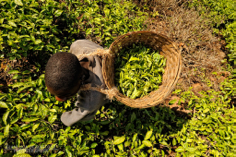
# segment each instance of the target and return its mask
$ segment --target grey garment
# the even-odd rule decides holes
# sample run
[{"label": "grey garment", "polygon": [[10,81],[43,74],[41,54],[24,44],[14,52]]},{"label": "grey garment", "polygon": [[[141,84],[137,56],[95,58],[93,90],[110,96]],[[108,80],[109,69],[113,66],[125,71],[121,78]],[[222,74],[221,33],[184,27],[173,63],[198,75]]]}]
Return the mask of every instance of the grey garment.
[{"label": "grey garment", "polygon": [[[63,113],[61,117],[61,121],[67,126],[70,126],[79,121],[87,121],[93,119],[98,109],[103,105],[108,102],[108,99],[106,99],[106,95],[96,91],[92,91],[90,90],[88,91],[79,91],[78,94],[77,100],[75,104],[76,108],[71,111]],[[95,56],[87,56],[89,57],[84,57],[79,59],[80,61],[83,59],[87,58],[89,62],[89,78],[83,83],[87,84],[91,83],[93,87],[100,86],[104,88],[105,88],[105,85],[102,74],[102,67],[101,60],[99,57]],[[76,55],[81,54],[88,54],[94,52],[97,48],[103,49],[102,47],[88,40],[78,40],[74,42],[73,42],[70,48],[70,52]]]}]

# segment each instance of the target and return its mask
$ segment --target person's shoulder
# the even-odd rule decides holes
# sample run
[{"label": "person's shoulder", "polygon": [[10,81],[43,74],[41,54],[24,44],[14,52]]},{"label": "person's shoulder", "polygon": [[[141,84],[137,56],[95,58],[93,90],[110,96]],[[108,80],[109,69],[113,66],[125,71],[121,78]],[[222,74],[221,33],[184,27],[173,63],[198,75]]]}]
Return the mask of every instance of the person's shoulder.
[{"label": "person's shoulder", "polygon": [[95,43],[89,40],[85,39],[79,39],[75,41],[71,44],[78,43],[84,43],[82,44],[86,43],[91,44],[95,44]]},{"label": "person's shoulder", "polygon": [[99,45],[89,40],[84,39],[80,39],[75,41],[74,41],[70,47],[70,52],[74,54],[77,54],[90,53],[99,48],[102,49],[104,48]]},{"label": "person's shoulder", "polygon": [[71,48],[76,47],[84,47],[91,48],[89,47],[94,48],[102,48],[102,47],[94,42],[93,42],[89,40],[84,39],[80,39],[75,41],[74,41],[71,46]]}]

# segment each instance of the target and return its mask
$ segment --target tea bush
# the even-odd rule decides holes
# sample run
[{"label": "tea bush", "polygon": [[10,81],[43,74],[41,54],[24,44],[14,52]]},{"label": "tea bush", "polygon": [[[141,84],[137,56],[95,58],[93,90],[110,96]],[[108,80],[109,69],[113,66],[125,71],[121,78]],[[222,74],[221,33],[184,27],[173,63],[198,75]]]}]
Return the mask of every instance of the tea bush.
[{"label": "tea bush", "polygon": [[67,0],[59,2],[55,0],[45,0],[41,1],[27,0],[0,0],[0,49],[2,58],[19,59],[32,55],[38,55],[38,61],[40,58],[43,62],[48,59],[49,55],[61,51],[66,51],[73,41],[80,38],[85,38],[84,32],[87,37],[97,37],[97,42],[102,41],[101,44],[109,46],[116,36],[129,32],[127,31],[134,31],[143,29],[143,23],[147,14],[141,11],[130,1],[98,0],[71,1]]},{"label": "tea bush", "polygon": [[[224,95],[220,92],[215,92],[214,90],[210,90],[206,92],[201,92],[201,97],[196,97],[193,93],[189,92],[182,93],[181,96],[183,98],[190,97],[190,101],[188,103],[189,106],[194,106],[194,111],[193,118],[184,125],[182,130],[177,133],[177,143],[180,143],[180,146],[175,151],[177,152],[177,156],[232,156],[236,153],[235,148],[235,137],[236,129],[234,125],[236,116],[234,106],[230,107],[228,103],[232,100],[227,98],[229,94]],[[233,87],[231,85],[231,92],[233,91]]]},{"label": "tea bush", "polygon": [[[126,107],[116,102],[103,106],[98,112],[95,119],[87,122],[78,123],[71,127],[64,127],[60,121],[60,117],[63,112],[73,108],[71,100],[64,103],[60,103],[45,89],[44,74],[38,80],[34,81],[23,82],[12,84],[9,93],[0,93],[0,105],[7,109],[0,121],[1,128],[0,137],[0,145],[5,149],[1,149],[1,153],[5,150],[14,150],[13,146],[27,149],[27,152],[33,154],[32,149],[38,146],[42,146],[41,151],[50,145],[43,154],[54,156],[60,156],[64,154],[68,156],[91,156],[99,153],[104,156],[116,154],[125,156],[134,154],[148,156],[149,153],[158,154],[163,152],[155,148],[156,145],[161,144],[166,145],[170,149],[171,142],[175,132],[181,128],[185,120],[179,117],[171,110],[164,108],[154,108],[142,110]],[[40,152],[40,148],[37,148],[36,154]],[[170,138],[167,134],[173,134]],[[27,77],[28,73],[22,76]]]},{"label": "tea bush", "polygon": [[141,45],[132,44],[134,45],[129,47],[121,50],[121,52],[117,55],[117,59],[115,65],[115,79],[116,85],[121,92],[128,97],[132,99],[140,98],[146,95],[152,91],[159,89],[159,86],[162,82],[162,76],[165,71],[164,69],[166,65],[166,60],[164,56],[160,55],[158,51],[155,51],[140,44]]},{"label": "tea bush", "polygon": [[[76,26],[76,18],[78,14],[74,14],[65,8],[66,6],[55,1],[37,1],[29,0],[25,1],[17,0],[13,1],[7,0],[1,0],[0,6],[1,10],[0,14],[1,42],[0,50],[3,52],[1,57],[8,57],[12,60],[17,58],[18,59],[32,55],[39,55],[45,59],[44,55],[45,56],[56,52],[61,49],[68,44],[59,37],[63,36],[63,31],[70,33],[64,38],[72,39],[72,35],[79,33],[79,32]],[[58,28],[57,19],[64,19],[71,19],[66,21],[67,24],[63,30]]]},{"label": "tea bush", "polygon": [[[234,106],[232,102],[235,96],[235,79],[233,78],[235,74],[235,70],[233,71],[231,66],[228,65],[228,70],[230,70],[233,74],[223,82],[220,86],[220,93],[213,90],[209,90],[206,92],[201,91],[201,97],[196,97],[193,93],[189,92],[180,93],[182,101],[185,101],[185,97],[191,98],[188,102],[188,107],[194,107],[194,111],[193,118],[185,124],[182,130],[177,133],[177,140],[180,145],[175,151],[177,152],[177,156],[235,156],[236,152],[235,147],[235,137],[236,129],[234,125],[235,121],[235,111]],[[194,6],[204,18],[207,18],[211,20],[211,25],[214,29],[214,33],[223,35],[226,41],[227,47],[229,51],[228,57],[233,66],[235,66],[235,50],[234,46],[235,38],[235,14],[233,2],[232,0],[203,0],[199,1],[193,0],[188,4],[192,7]],[[211,83],[208,84],[211,86]]]},{"label": "tea bush", "polygon": [[[214,33],[219,35],[223,35],[224,38],[226,42],[226,47],[228,51],[228,56],[227,60],[229,61],[227,65],[227,69],[226,70],[231,72],[233,74],[232,75],[228,77],[230,78],[227,83],[232,85],[235,86],[235,76],[236,72],[235,69],[236,61],[235,63],[236,53],[234,44],[235,42],[235,30],[236,26],[235,17],[235,11],[234,2],[231,0],[206,0],[200,1],[192,0],[190,4],[190,7],[196,7],[196,8],[203,17],[203,18],[207,18],[211,20],[211,25],[214,29]],[[231,92],[230,91],[223,93],[230,93],[229,97],[235,98],[236,93],[236,89]],[[228,88],[223,89],[227,91]]]},{"label": "tea bush", "polygon": [[[70,127],[65,127],[60,121],[60,117],[63,112],[73,109],[74,98],[64,103],[60,103],[45,89],[44,74],[38,80],[25,82],[19,82],[11,85],[8,93],[0,93],[0,105],[7,109],[0,121],[0,138],[1,152],[8,150],[9,152],[15,148],[20,148],[25,149],[34,156],[42,154],[49,156],[90,156],[94,155],[105,156],[112,156],[116,155],[123,156],[163,156],[173,151],[173,146],[178,156],[191,156],[189,155],[201,156],[207,153],[217,156],[229,156],[234,154],[235,137],[234,136],[236,130],[234,125],[235,121],[235,112],[234,108],[229,106],[229,93],[225,91],[223,86],[227,86],[232,93],[234,87],[226,81],[222,84],[222,92],[209,91],[200,93],[201,97],[196,96],[191,90],[184,92],[177,90],[172,92],[180,97],[183,102],[188,103],[189,108],[194,110],[193,117],[189,120],[178,115],[173,111],[167,108],[161,108],[155,107],[147,109],[133,109],[116,102],[111,103],[104,106],[98,111],[94,120],[78,123]],[[24,78],[29,77],[28,74],[22,74]]]},{"label": "tea bush", "polygon": [[190,6],[195,7],[198,9],[200,14],[202,14],[205,18],[209,18],[212,22],[211,24],[214,29],[215,27],[214,32],[218,34],[218,33],[223,35],[226,41],[227,45],[226,47],[229,49],[230,53],[228,54],[229,58],[229,61],[233,63],[234,66],[236,64],[235,60],[236,56],[235,46],[235,35],[236,23],[235,18],[236,18],[234,1],[232,0],[203,0],[199,1],[197,0],[193,0],[190,4]]},{"label": "tea bush", "polygon": [[[9,86],[7,93],[0,93],[0,107],[3,112],[0,119],[0,156],[30,156],[25,153],[38,157],[47,156],[94,156],[163,156],[173,153],[179,156],[234,156],[235,152],[235,108],[230,105],[232,93],[235,92],[232,79],[227,79],[222,83],[220,92],[212,91],[202,92],[197,97],[191,90],[184,92],[177,90],[172,93],[181,98],[177,104],[185,103],[188,108],[193,110],[192,118],[178,114],[170,109],[155,107],[147,109],[133,109],[116,102],[112,102],[102,107],[97,113],[95,119],[87,122],[80,122],[70,127],[64,126],[60,120],[61,113],[72,110],[75,97],[63,103],[57,101],[46,89],[43,74],[37,79],[32,78],[33,74],[28,70],[12,70],[8,73],[12,75],[15,82]],[[132,3],[128,1],[101,0],[67,1],[41,0],[43,1],[0,0],[0,49],[2,57],[14,59],[24,56],[36,55],[44,57],[60,50],[68,51],[68,46],[84,32],[87,38],[91,38],[95,41],[107,46],[114,40],[115,36],[131,31],[144,29],[143,24],[146,16]],[[101,18],[106,16],[107,20]]]}]

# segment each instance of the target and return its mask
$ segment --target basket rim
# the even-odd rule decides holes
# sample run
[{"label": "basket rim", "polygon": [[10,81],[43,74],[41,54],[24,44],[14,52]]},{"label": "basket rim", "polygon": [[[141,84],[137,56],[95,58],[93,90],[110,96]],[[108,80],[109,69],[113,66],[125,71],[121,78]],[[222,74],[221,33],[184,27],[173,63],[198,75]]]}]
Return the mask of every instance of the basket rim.
[{"label": "basket rim", "polygon": [[[148,34],[150,33],[159,36],[164,39],[172,46],[173,46],[174,50],[174,51],[178,52],[175,54],[177,54],[176,56],[178,60],[178,66],[175,68],[178,68],[174,78],[172,82],[171,80],[170,88],[168,88],[162,99],[157,101],[157,103],[142,105],[143,104],[137,105],[137,101],[138,102],[145,99],[151,95],[154,91],[158,91],[160,89],[155,90],[151,92],[147,95],[141,98],[133,99],[130,98],[124,95],[117,89],[117,95],[115,95],[115,98],[119,101],[123,103],[128,106],[135,108],[145,108],[155,106],[159,104],[165,100],[165,99],[171,92],[175,86],[178,80],[179,76],[181,72],[182,63],[181,58],[182,60],[181,53],[175,43],[170,38],[165,35],[151,31],[136,31],[134,32],[129,32],[116,38],[114,42],[110,45],[109,49],[109,53],[112,53],[112,48],[116,45],[122,40],[128,36],[135,35],[133,34],[138,34],[142,35],[144,32],[144,34]],[[105,81],[107,88],[110,89],[115,87],[117,88],[114,83],[114,86],[110,86],[110,84],[106,84],[110,81]],[[135,103],[126,103],[121,99],[126,99]],[[107,79],[106,77],[103,79]],[[103,69],[105,70],[104,67]],[[166,70],[166,67],[165,68]]]}]

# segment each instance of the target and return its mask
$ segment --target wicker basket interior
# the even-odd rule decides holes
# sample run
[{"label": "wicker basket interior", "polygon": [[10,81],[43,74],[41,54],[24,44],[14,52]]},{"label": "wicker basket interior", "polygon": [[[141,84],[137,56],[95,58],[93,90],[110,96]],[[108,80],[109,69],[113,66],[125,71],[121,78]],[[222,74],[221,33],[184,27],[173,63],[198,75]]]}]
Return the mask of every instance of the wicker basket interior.
[{"label": "wicker basket interior", "polygon": [[[163,102],[163,101],[171,92],[174,88],[176,84],[180,74],[181,68],[181,55],[177,47],[174,42],[173,42],[167,37],[163,35],[148,31],[140,31],[128,33],[117,38],[112,44],[109,49],[110,54],[115,54],[119,53],[121,49],[136,43],[141,43],[155,50],[159,50],[160,52],[167,60],[165,71],[163,78],[162,84],[161,84],[159,89],[151,92],[150,94],[138,99],[131,99],[124,95],[118,91],[115,96],[117,100],[126,105],[135,108],[146,108],[150,107],[155,106]],[[115,57],[105,56],[103,60],[103,68],[102,70],[105,83],[109,90],[115,87],[114,77],[115,73],[114,65],[115,61]]]}]

